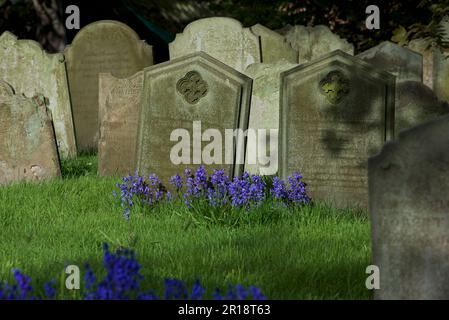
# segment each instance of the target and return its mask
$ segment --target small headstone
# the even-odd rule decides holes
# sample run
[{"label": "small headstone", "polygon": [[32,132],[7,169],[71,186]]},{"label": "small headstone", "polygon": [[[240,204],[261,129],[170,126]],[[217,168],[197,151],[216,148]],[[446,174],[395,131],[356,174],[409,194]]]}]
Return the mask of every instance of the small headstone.
[{"label": "small headstone", "polygon": [[61,176],[58,155],[50,112],[46,107],[39,102],[43,98],[38,96],[34,99],[27,98],[21,95],[16,95],[12,87],[4,81],[0,81],[0,185],[21,181],[41,181],[50,179]]},{"label": "small headstone", "polygon": [[144,69],[144,83],[137,149],[136,169],[141,174],[156,173],[166,185],[171,175],[182,174],[185,168],[195,169],[204,164],[209,173],[214,169],[223,169],[230,177],[241,174],[244,164],[244,159],[242,138],[244,132],[239,133],[236,140],[232,139],[233,129],[247,130],[248,123],[252,80],[203,52],[198,52],[193,54],[148,68]]},{"label": "small headstone", "polygon": [[4,32],[0,37],[0,78],[9,83],[16,90],[17,94],[23,94],[30,98],[38,94],[44,95],[48,101],[48,106],[51,110],[59,153],[62,158],[72,157],[76,156],[77,151],[70,99],[64,57],[62,54],[47,54],[36,41],[28,40],[19,40],[12,34],[8,32]]},{"label": "small headstone", "polygon": [[143,42],[133,30],[121,22],[105,20],[92,23],[82,29],[78,32],[71,45],[66,48],[65,52],[70,91],[72,100],[73,112],[78,148],[82,150],[96,150],[98,141],[98,131],[99,94],[98,79],[100,73],[110,73],[114,76],[120,78],[130,77],[144,68],[153,64],[152,47]]},{"label": "small headstone", "polygon": [[434,119],[449,113],[449,104],[444,101],[440,101],[433,91],[428,87],[420,82],[412,81],[405,81],[396,84],[396,93],[395,122],[395,135],[398,136],[401,131]]},{"label": "small headstone", "polygon": [[321,57],[335,50],[340,50],[349,54],[354,55],[354,46],[334,33],[326,26],[322,25],[318,25],[314,27],[308,27],[300,25],[291,26],[289,25],[278,31],[280,34],[284,35],[288,42],[292,45],[293,49],[297,50],[299,54],[297,62],[301,64],[303,63],[312,61]]},{"label": "small headstone", "polygon": [[377,69],[357,58],[337,50],[313,62],[293,68],[281,74],[280,163],[281,176],[285,178],[290,174],[297,171],[302,174],[312,196],[315,200],[328,202],[338,207],[359,207],[366,210],[368,204],[367,175],[367,158],[380,150],[385,141],[393,137],[394,115],[394,92],[395,80],[394,76]]},{"label": "small headstone", "polygon": [[423,60],[422,55],[404,47],[401,47],[389,41],[386,41],[357,55],[357,57],[369,63],[378,68],[388,72],[396,76],[397,83],[405,81],[413,81],[422,82],[423,76]]},{"label": "small headstone", "polygon": [[369,175],[370,211],[372,234],[373,264],[379,267],[380,277],[380,289],[375,291],[375,299],[405,299],[409,300],[422,299],[449,299],[449,156],[449,116],[444,116],[401,133],[398,139],[385,145],[381,153],[369,160]]},{"label": "small headstone", "polygon": [[253,33],[260,37],[261,49],[262,54],[261,57],[261,63],[275,63],[279,61],[284,60],[291,63],[296,63],[298,60],[298,52],[292,48],[291,44],[287,41],[285,37],[274,31],[260,24],[256,24],[250,28]]},{"label": "small headstone", "polygon": [[141,93],[143,86],[143,73],[142,71],[129,78],[121,79],[115,77],[110,74],[100,74],[99,83],[99,115],[100,129],[98,149],[98,168],[100,176],[113,175],[118,175],[122,176],[134,173],[135,158]]},{"label": "small headstone", "polygon": [[284,61],[280,61],[272,64],[261,63],[250,65],[244,73],[253,79],[253,87],[249,123],[249,131],[254,130],[254,135],[248,135],[247,152],[245,167],[245,171],[252,174],[269,175],[274,175],[278,173],[278,147],[279,113],[280,106],[279,103],[281,81],[280,76],[281,72],[286,71],[298,65]]},{"label": "small headstone", "polygon": [[175,40],[169,44],[170,59],[174,59],[196,52],[202,51],[240,72],[244,72],[247,66],[253,63],[261,62],[260,44],[259,37],[248,28],[244,28],[240,22],[231,18],[217,17],[196,20],[185,27],[183,33],[177,34]]}]

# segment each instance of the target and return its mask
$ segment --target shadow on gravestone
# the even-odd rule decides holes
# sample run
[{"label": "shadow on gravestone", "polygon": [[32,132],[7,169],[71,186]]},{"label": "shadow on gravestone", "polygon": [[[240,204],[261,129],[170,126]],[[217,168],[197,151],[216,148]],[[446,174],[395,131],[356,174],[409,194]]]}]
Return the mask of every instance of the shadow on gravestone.
[{"label": "shadow on gravestone", "polygon": [[12,87],[4,81],[0,81],[0,185],[6,184],[19,181],[40,181],[47,180],[61,176],[59,160],[50,112],[44,104],[36,103],[40,98],[30,99],[20,95],[16,95]]},{"label": "shadow on gravestone", "polygon": [[449,113],[449,104],[444,101],[440,101],[433,91],[428,87],[420,82],[410,81],[407,81],[396,84],[396,92],[399,99],[396,99],[395,118],[395,132],[396,136],[403,130],[407,129],[425,122],[432,120]]},{"label": "shadow on gravestone", "polygon": [[379,154],[369,159],[369,208],[371,220],[373,257],[373,264],[380,268],[380,289],[375,292],[376,299],[449,299],[449,136],[449,114],[435,120],[401,132],[397,140],[387,143]]},{"label": "shadow on gravestone", "polygon": [[78,32],[71,45],[66,48],[65,53],[69,83],[78,149],[82,151],[96,150],[98,142],[98,129],[99,95],[98,78],[100,73],[111,73],[114,77],[124,78],[129,77],[146,67],[153,65],[152,47],[141,40],[135,32],[125,24],[117,21],[103,20],[87,25]]},{"label": "shadow on gravestone", "polygon": [[378,152],[386,140],[393,138],[394,112],[394,88],[395,76],[374,68],[369,64],[342,51],[337,50],[319,59],[294,68],[282,73],[280,126],[280,172],[283,179],[294,172],[301,172],[313,199],[326,202],[341,208],[358,207],[366,210],[368,206],[367,173],[367,158]]}]

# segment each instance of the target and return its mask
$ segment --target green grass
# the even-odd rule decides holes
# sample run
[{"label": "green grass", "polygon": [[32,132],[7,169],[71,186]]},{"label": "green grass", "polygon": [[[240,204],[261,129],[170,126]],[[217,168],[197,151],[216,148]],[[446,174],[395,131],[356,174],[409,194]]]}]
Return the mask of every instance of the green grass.
[{"label": "green grass", "polygon": [[[42,184],[17,184],[0,188],[0,280],[11,280],[11,268],[18,268],[33,278],[35,288],[42,287],[43,282],[52,278],[59,280],[58,288],[63,285],[63,269],[66,264],[75,264],[81,267],[87,261],[97,269],[102,263],[102,243],[108,242],[112,248],[129,247],[134,249],[143,268],[142,273],[145,277],[144,288],[162,289],[162,280],[167,277],[182,279],[191,285],[198,277],[206,288],[212,289],[218,286],[224,290],[228,284],[256,285],[269,299],[371,299],[371,292],[364,287],[366,277],[365,270],[371,262],[369,222],[366,217],[321,206],[299,208],[295,210],[279,209],[274,214],[270,206],[264,206],[259,214],[271,213],[278,218],[263,222],[256,219],[237,227],[211,224],[191,224],[189,215],[181,205],[166,204],[153,210],[133,214],[129,222],[122,219],[120,209],[115,206],[112,194],[118,179],[96,177],[96,156],[85,155],[76,159],[63,162],[64,179]],[[79,294],[60,289],[59,298],[78,298]]]}]

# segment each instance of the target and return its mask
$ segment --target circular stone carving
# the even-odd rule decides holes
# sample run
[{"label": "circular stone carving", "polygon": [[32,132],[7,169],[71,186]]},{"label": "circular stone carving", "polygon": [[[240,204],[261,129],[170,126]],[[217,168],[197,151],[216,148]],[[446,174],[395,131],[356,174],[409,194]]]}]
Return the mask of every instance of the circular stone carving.
[{"label": "circular stone carving", "polygon": [[326,98],[329,102],[333,104],[337,104],[345,97],[349,94],[350,88],[350,80],[340,71],[336,70],[328,73],[319,83],[320,91]]},{"label": "circular stone carving", "polygon": [[182,78],[178,81],[176,86],[177,90],[184,98],[189,104],[196,104],[199,100],[207,95],[208,89],[208,84],[204,81],[199,73],[195,71],[190,71]]}]

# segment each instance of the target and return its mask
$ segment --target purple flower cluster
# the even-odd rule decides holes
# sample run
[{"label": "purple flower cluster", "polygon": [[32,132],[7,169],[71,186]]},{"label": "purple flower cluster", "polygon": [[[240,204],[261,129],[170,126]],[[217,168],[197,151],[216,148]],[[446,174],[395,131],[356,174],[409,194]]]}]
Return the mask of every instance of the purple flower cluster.
[{"label": "purple flower cluster", "polygon": [[298,173],[294,173],[294,174],[288,177],[288,185],[282,180],[277,177],[273,177],[273,186],[270,191],[273,198],[277,200],[283,201],[284,203],[305,204],[309,203],[311,201],[310,197],[306,194],[306,184],[300,180],[302,180],[302,176]]},{"label": "purple flower cluster", "polygon": [[[196,201],[205,202],[210,206],[216,208],[228,206],[247,209],[258,206],[270,197],[287,204],[306,204],[311,201],[306,192],[306,185],[302,180],[302,176],[298,173],[289,176],[286,182],[276,177],[272,178],[272,185],[266,183],[266,179],[258,175],[251,175],[246,172],[240,177],[236,177],[231,180],[226,174],[224,170],[215,170],[209,177],[204,166],[200,166],[195,172],[189,169],[184,170],[183,177],[177,174],[169,179],[170,184],[179,196],[190,209]],[[123,215],[129,219],[131,209],[135,204],[152,205],[173,198],[155,174],[151,175],[146,179],[136,174],[132,176],[123,177],[122,183],[117,185],[120,190],[120,196],[121,206],[124,211]]]},{"label": "purple flower cluster", "polygon": [[[196,281],[190,291],[184,282],[176,279],[166,279],[164,282],[164,291],[161,297],[157,296],[154,291],[141,291],[141,283],[144,278],[140,273],[141,267],[132,251],[127,249],[121,250],[117,250],[115,254],[110,252],[107,244],[104,244],[103,265],[106,271],[106,275],[101,280],[95,274],[88,264],[85,265],[84,286],[84,300],[128,300],[132,299],[143,300],[165,300],[199,300],[206,299],[206,289],[202,287],[199,280]],[[31,281],[30,277],[23,275],[18,270],[14,270],[14,277],[16,284],[11,286],[6,283],[0,286],[0,300],[17,300],[38,299],[33,294],[33,289],[30,285]],[[229,286],[228,291],[222,295],[219,289],[215,289],[212,295],[212,299],[217,300],[264,300],[266,299],[258,288],[251,286],[247,289],[240,285]],[[44,285],[45,299],[54,299],[56,296],[56,290],[54,289],[55,281],[53,280]]]},{"label": "purple flower cluster", "polygon": [[[23,274],[18,270],[14,268],[13,273],[15,284],[11,285],[7,283],[0,283],[0,300],[33,300],[37,299],[33,294],[33,288],[31,285],[31,278]],[[45,284],[44,287],[45,297],[48,299],[53,299],[55,296],[55,292],[52,286],[54,281],[52,281]]]},{"label": "purple flower cluster", "polygon": [[131,299],[134,292],[139,291],[140,283],[143,277],[140,273],[141,266],[136,260],[133,251],[127,250],[120,251],[116,254],[111,253],[107,244],[104,244],[104,256],[103,261],[104,267],[107,273],[105,277],[97,284],[97,278],[88,264],[85,265],[86,271],[84,279],[86,291],[85,296],[86,300],[120,300]]},{"label": "purple flower cluster", "polygon": [[123,214],[125,218],[129,219],[131,209],[138,203],[142,205],[152,205],[161,202],[164,198],[170,200],[171,198],[171,194],[165,190],[165,188],[157,176],[153,174],[146,178],[139,176],[136,171],[135,176],[128,175],[122,179],[122,183],[116,185],[120,191],[120,196],[114,191],[114,196],[120,199],[120,204],[124,211]]}]

